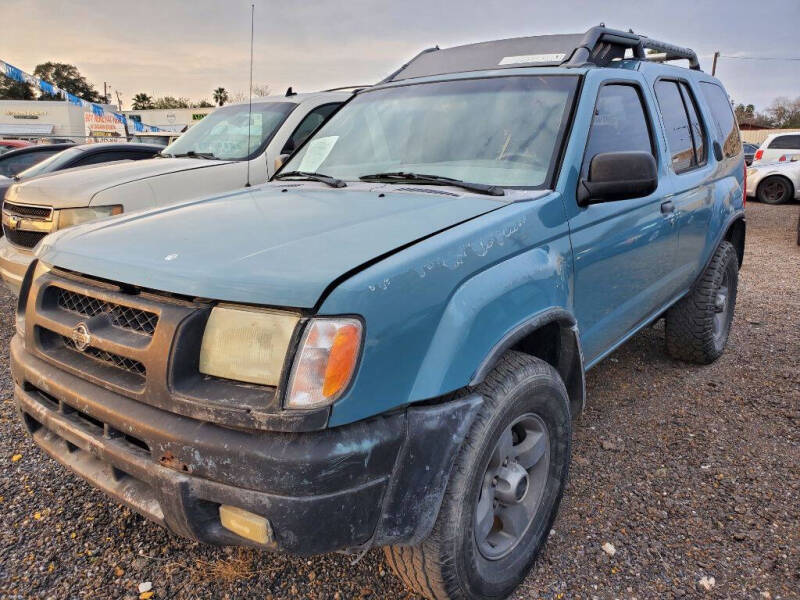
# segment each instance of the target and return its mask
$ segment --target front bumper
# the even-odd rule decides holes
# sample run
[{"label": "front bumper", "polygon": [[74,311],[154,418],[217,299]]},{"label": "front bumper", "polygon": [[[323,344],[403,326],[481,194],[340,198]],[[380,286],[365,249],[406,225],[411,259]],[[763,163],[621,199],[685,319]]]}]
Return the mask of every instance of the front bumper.
[{"label": "front bumper", "polygon": [[5,284],[15,295],[19,294],[21,283],[27,269],[34,257],[33,252],[29,250],[12,245],[4,235],[0,240],[0,274]]},{"label": "front bumper", "polygon": [[226,503],[268,518],[273,536],[264,548],[303,554],[312,554],[392,543],[415,543],[426,536],[434,522],[454,458],[482,400],[477,396],[421,407],[338,428],[308,433],[267,432],[228,428],[162,410],[115,393],[66,372],[27,352],[19,335],[10,343],[16,402],[26,428],[48,454],[115,499],[178,534],[210,544],[257,545],[222,527],[218,507]]}]

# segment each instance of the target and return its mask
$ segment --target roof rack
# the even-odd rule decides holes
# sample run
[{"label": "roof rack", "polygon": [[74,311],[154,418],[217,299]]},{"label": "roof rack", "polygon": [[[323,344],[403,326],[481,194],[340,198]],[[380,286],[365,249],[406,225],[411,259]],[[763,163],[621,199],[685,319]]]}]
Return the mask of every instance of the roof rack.
[{"label": "roof rack", "polygon": [[[631,49],[632,59],[662,61],[687,59],[691,69],[701,70],[696,53],[691,49],[663,42],[638,34],[608,28],[601,24],[581,34],[548,35],[506,39],[465,45],[442,49],[435,47],[424,50],[379,83],[443,74],[483,70],[541,66],[583,67],[588,65],[605,66],[615,60],[626,58],[626,52]],[[657,54],[648,54],[647,50],[653,51]]]}]

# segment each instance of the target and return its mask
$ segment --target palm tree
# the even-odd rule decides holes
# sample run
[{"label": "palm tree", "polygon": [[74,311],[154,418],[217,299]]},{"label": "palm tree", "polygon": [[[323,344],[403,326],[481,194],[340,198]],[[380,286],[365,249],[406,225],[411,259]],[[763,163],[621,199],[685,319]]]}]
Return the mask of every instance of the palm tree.
[{"label": "palm tree", "polygon": [[229,96],[227,91],[223,87],[219,87],[213,91],[212,95],[214,100],[220,107],[224,105],[228,100]]},{"label": "palm tree", "polygon": [[152,98],[145,93],[138,93],[133,97],[132,106],[132,110],[145,110],[154,108]]}]

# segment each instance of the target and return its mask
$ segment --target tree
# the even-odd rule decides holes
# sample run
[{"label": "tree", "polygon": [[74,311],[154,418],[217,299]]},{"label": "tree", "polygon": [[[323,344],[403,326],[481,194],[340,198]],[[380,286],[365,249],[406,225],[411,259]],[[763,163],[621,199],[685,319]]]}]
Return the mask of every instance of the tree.
[{"label": "tree", "polygon": [[156,98],[153,102],[153,108],[160,109],[167,109],[190,108],[190,102],[188,98],[180,97],[165,96],[160,98]]},{"label": "tree", "polygon": [[216,106],[205,99],[204,99],[195,105],[195,106],[199,108],[204,108]]},{"label": "tree", "polygon": [[[33,74],[37,77],[57,86],[62,89],[78,97],[90,102],[99,102],[101,98],[93,86],[83,77],[75,66],[68,64],[48,61],[44,63],[37,65]],[[44,93],[40,95],[40,100],[61,100],[60,96],[55,96]]]},{"label": "tree", "polygon": [[0,75],[0,99],[5,100],[31,100],[35,99],[35,95],[32,86],[26,82],[20,82],[7,77],[4,75]]},{"label": "tree", "polygon": [[150,96],[145,93],[138,93],[133,97],[132,106],[132,110],[145,110],[154,108],[153,100]]},{"label": "tree", "polygon": [[224,105],[228,100],[228,92],[223,87],[219,87],[213,91],[212,95],[214,100],[220,107]]},{"label": "tree", "polygon": [[774,127],[781,128],[800,128],[800,97],[791,100],[786,97],[777,97],[765,111],[767,115],[771,118]]}]

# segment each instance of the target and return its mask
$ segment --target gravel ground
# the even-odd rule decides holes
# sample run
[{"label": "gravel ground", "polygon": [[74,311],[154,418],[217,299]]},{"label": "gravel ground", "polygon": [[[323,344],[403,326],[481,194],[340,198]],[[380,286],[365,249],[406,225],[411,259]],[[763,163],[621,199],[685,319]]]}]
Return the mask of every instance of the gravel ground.
[{"label": "gravel ground", "polygon": [[[571,479],[548,546],[515,598],[799,598],[800,594],[800,316],[800,249],[795,244],[798,205],[771,207],[753,203],[748,206],[748,244],[734,325],[726,354],[712,366],[699,367],[678,363],[665,356],[662,325],[643,331],[588,375],[588,407],[576,423]],[[302,559],[238,549],[206,547],[179,539],[108,499],[46,457],[30,441],[15,417],[6,349],[13,327],[13,303],[8,293],[0,292],[2,351],[0,358],[0,434],[4,442],[0,457],[0,598],[137,598],[139,583],[152,582],[153,598],[410,598],[387,568],[380,551],[371,551],[356,566],[341,554]]]}]

